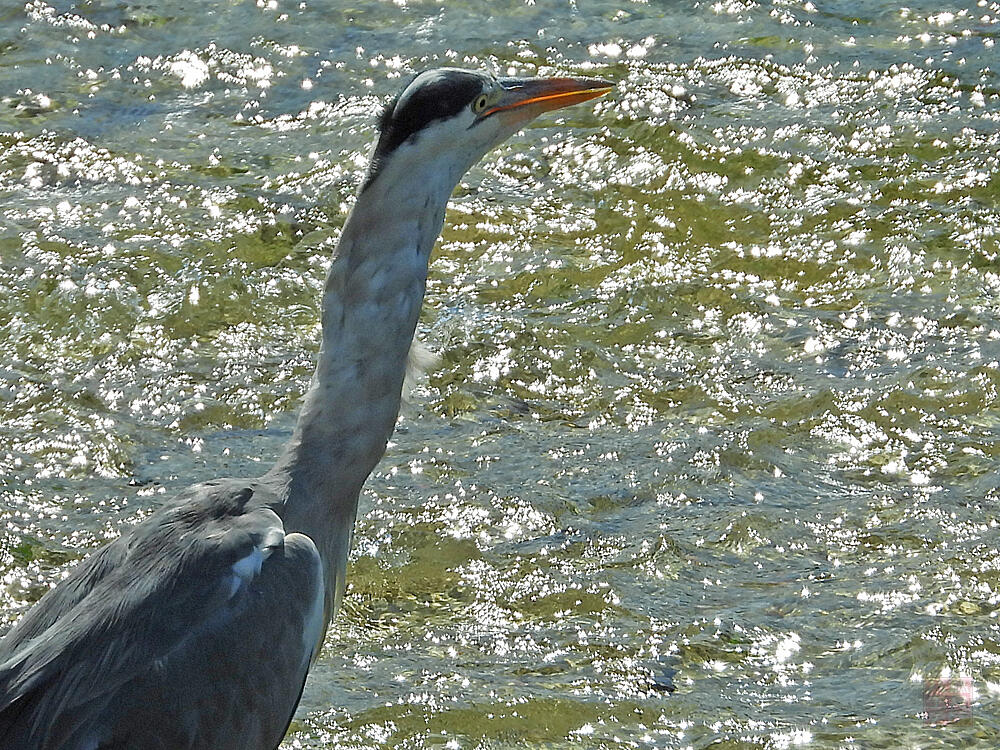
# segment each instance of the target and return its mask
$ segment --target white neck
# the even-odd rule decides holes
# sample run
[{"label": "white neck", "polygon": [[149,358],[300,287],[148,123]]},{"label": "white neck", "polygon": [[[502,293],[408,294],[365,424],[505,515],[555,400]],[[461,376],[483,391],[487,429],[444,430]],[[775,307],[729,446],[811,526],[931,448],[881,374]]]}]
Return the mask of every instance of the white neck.
[{"label": "white neck", "polygon": [[408,355],[422,304],[429,256],[442,227],[446,204],[458,177],[428,169],[399,174],[399,169],[380,174],[360,195],[345,224],[330,269],[322,302],[322,342],[317,368],[304,402],[292,440],[267,477],[283,486],[284,505],[279,510],[286,532],[298,531],[311,536],[327,566],[328,606],[340,595],[360,488],[383,455],[397,420]]}]

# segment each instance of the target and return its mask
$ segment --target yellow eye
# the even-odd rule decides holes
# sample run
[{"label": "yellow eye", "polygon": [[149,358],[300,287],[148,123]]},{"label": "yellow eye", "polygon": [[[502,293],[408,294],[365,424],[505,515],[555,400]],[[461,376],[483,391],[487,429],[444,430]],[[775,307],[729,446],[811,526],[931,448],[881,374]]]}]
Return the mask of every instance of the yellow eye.
[{"label": "yellow eye", "polygon": [[485,94],[481,94],[472,102],[472,111],[477,114],[481,113],[487,106],[489,102],[489,97]]}]

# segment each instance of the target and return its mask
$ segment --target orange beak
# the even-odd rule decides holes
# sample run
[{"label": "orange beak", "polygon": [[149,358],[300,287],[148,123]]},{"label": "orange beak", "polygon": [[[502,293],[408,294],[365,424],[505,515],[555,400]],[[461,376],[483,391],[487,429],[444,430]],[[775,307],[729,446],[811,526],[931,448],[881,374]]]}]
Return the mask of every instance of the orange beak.
[{"label": "orange beak", "polygon": [[614,84],[600,79],[590,78],[501,78],[502,94],[496,102],[481,113],[480,117],[484,118],[499,112],[523,109],[524,113],[531,116],[579,103],[601,96],[614,88]]}]

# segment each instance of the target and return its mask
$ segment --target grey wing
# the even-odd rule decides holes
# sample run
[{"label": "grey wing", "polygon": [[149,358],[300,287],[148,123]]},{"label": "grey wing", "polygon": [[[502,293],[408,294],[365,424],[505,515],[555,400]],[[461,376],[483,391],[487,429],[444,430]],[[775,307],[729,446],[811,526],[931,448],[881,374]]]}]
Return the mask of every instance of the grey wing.
[{"label": "grey wing", "polygon": [[253,507],[249,487],[211,486],[186,502],[137,526],[124,541],[127,554],[89,590],[66,610],[37,620],[46,626],[19,641],[0,666],[0,749],[33,747],[39,750],[213,749],[277,748],[298,702],[309,663],[318,648],[324,624],[322,566],[314,543],[302,534],[284,535],[279,518],[265,507]]},{"label": "grey wing", "polygon": [[120,537],[89,556],[75,567],[64,581],[45,595],[43,602],[29,610],[0,642],[0,664],[21,645],[50,627],[61,614],[70,610],[112,570],[116,568],[127,555],[127,546],[124,542],[124,538]]},{"label": "grey wing", "polygon": [[109,748],[133,748],[137,750],[171,750],[182,748],[213,750],[271,750],[279,746],[298,704],[311,660],[317,654],[324,629],[324,589],[320,557],[313,542],[302,534],[287,535],[281,552],[270,556],[248,591],[249,605],[240,614],[185,645],[156,667],[116,692],[114,711],[119,713],[111,730],[101,735]]}]

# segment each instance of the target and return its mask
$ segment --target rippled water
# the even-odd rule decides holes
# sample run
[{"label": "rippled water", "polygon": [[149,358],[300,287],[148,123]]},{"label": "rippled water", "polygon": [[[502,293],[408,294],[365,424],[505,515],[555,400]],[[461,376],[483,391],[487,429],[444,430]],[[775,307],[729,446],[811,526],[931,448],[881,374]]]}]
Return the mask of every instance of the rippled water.
[{"label": "rippled water", "polygon": [[[327,643],[285,747],[996,748],[1000,742],[1000,544],[996,463],[1000,439],[1000,2],[879,2],[354,2],[131,3],[64,1],[0,9],[0,516],[0,629],[14,621],[69,565],[184,485],[213,476],[259,473],[287,437],[318,346],[318,295],[329,253],[359,181],[379,106],[411,70],[444,63],[522,72],[597,74],[620,82],[615,96],[543,119],[474,169],[457,192],[431,272],[421,335],[440,360],[413,392],[390,450],[363,498],[345,608]],[[923,697],[968,678],[977,693],[960,720]]]}]

